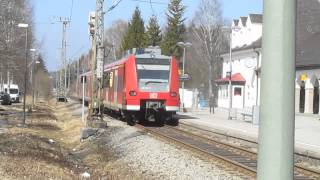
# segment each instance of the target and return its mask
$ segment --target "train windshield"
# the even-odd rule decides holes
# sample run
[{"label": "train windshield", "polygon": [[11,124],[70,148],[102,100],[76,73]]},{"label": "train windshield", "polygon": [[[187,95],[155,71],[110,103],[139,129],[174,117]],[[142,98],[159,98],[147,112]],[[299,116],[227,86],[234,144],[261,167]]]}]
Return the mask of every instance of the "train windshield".
[{"label": "train windshield", "polygon": [[137,59],[137,67],[138,81],[139,87],[141,91],[150,92],[168,92],[169,90],[170,65],[170,60],[168,59]]}]

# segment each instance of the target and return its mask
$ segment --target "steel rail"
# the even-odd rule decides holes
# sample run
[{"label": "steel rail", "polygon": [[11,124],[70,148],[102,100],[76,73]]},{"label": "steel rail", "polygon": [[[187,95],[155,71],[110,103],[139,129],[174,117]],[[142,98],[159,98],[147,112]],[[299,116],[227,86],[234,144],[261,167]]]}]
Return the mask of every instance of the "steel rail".
[{"label": "steel rail", "polygon": [[[249,140],[244,138],[238,137],[231,135],[214,131],[215,130],[208,130],[197,126],[193,126],[189,124],[181,122],[178,123],[181,125],[186,126],[186,127],[195,129],[201,131],[207,132],[211,134],[214,134],[219,136],[223,136],[227,138],[231,138],[234,139],[239,140],[250,143],[257,145],[259,144],[257,142],[253,140]],[[320,161],[320,158],[318,157],[313,156],[304,154],[297,152],[295,152],[295,156],[296,155],[307,158],[315,160]]]},{"label": "steel rail", "polygon": [[176,138],[172,137],[169,136],[163,133],[161,133],[161,130],[154,128],[150,127],[146,127],[139,124],[137,124],[136,127],[145,131],[157,137],[163,138],[167,140],[169,140],[169,142],[177,143],[180,145],[182,145],[192,150],[198,151],[199,152],[209,157],[213,158],[218,159],[223,162],[230,164],[236,168],[242,173],[240,174],[244,174],[244,172],[239,170],[241,170],[243,170],[247,172],[250,177],[255,177],[256,173],[256,170],[254,169],[237,162],[227,158],[220,155],[209,152],[204,150],[200,148],[190,144],[182,141]]},{"label": "steel rail", "polygon": [[[158,127],[147,127],[137,124],[136,127],[156,136],[184,146],[188,148],[202,153],[206,155],[223,161],[223,162],[231,164],[236,167],[246,171],[251,176],[256,175],[257,169],[244,164],[257,164],[256,157],[257,159],[257,153],[244,148],[239,147],[231,145],[227,143],[221,142],[183,130],[176,128],[177,127],[165,126],[160,128]],[[207,151],[201,148],[179,139],[180,138],[170,136],[170,133],[166,133],[166,131],[174,131],[174,133],[178,134],[185,137],[190,138],[194,140],[199,140],[210,145],[219,147],[221,151],[232,152],[239,157],[233,156],[228,158],[228,155],[223,156],[216,153]],[[295,179],[320,179],[320,172],[304,167],[295,164]],[[237,159],[244,159],[249,158],[245,163],[241,163],[231,159]],[[196,128],[199,129],[201,128]],[[221,135],[223,134],[218,134]],[[232,137],[235,138],[237,137]]]},{"label": "steel rail", "polygon": [[[210,139],[206,137],[195,134],[184,130],[179,129],[175,127],[169,127],[175,130],[179,131],[182,133],[188,134],[191,136],[195,136],[195,137],[204,139],[208,141],[221,144],[228,147],[243,151],[248,154],[257,156],[257,153],[244,148],[235,146],[227,143],[217,141],[217,140]],[[316,170],[312,169],[300,165],[294,164],[295,171],[297,171],[308,176],[317,176],[319,177],[316,177],[320,179],[320,172]],[[201,130],[213,133],[216,133],[211,131],[200,129],[202,128],[195,127],[195,129]],[[225,135],[231,137],[235,139],[238,139],[243,140],[243,138],[238,138],[234,136]],[[190,125],[186,125],[192,128],[194,128],[194,127]],[[224,135],[221,133],[219,133],[219,135]],[[247,142],[252,142],[250,141],[244,140]],[[259,143],[255,143],[253,144],[257,144]],[[319,158],[314,158],[317,159]]]}]

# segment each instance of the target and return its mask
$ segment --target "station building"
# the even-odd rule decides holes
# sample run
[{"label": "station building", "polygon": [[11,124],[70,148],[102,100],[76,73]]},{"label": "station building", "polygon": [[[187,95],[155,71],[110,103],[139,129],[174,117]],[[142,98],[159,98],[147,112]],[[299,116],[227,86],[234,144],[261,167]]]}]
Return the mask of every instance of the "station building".
[{"label": "station building", "polygon": [[[260,83],[261,61],[264,60],[261,51],[263,18],[261,14],[250,14],[247,16],[232,20],[232,39],[231,44],[232,50],[231,63],[229,52],[222,54],[223,64],[222,78],[215,81],[219,88],[218,93],[218,107],[229,108],[229,82],[231,79],[232,89],[232,107],[238,109],[249,108],[260,104]],[[320,68],[320,2],[317,0],[298,0],[297,24],[296,35],[296,78],[295,109],[297,113],[319,114],[319,90]],[[230,75],[230,62],[231,64],[231,78]]]}]

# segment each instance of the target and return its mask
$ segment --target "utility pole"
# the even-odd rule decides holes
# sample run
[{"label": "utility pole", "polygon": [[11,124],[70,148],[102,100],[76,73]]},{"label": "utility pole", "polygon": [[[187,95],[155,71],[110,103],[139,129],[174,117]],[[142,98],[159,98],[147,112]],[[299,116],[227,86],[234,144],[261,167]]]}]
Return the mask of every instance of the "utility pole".
[{"label": "utility pole", "polygon": [[[3,67],[2,69],[2,63],[0,63],[0,92],[4,91],[3,90],[3,81],[2,83],[3,77],[3,69],[2,71]],[[1,61],[1,60],[0,59],[0,61]]]},{"label": "utility pole", "polygon": [[60,17],[59,22],[63,23],[62,24],[62,33],[61,56],[59,78],[58,98],[57,100],[59,101],[63,99],[64,102],[68,101],[67,100],[66,89],[67,91],[67,72],[66,53],[66,30],[67,26],[70,22],[70,20],[69,19]]},{"label": "utility pole", "polygon": [[104,17],[103,6],[104,0],[96,0],[96,9],[94,17],[94,22],[89,22],[89,25],[91,29],[94,24],[94,29],[93,33],[90,29],[90,32],[92,36],[93,43],[92,44],[93,53],[92,62],[92,67],[91,71],[93,72],[92,81],[92,91],[90,107],[89,112],[89,119],[92,118],[98,118],[102,119],[102,115],[103,115],[101,107],[102,103],[101,102],[101,97],[102,81],[103,73],[104,51],[103,37],[104,33]]},{"label": "utility pole", "polygon": [[76,61],[76,90],[78,90],[79,78],[79,61]]},{"label": "utility pole", "polygon": [[259,138],[257,176],[257,180],[292,180],[294,176],[294,153],[295,107],[295,43],[296,11],[296,0],[264,0],[263,23],[262,56],[263,54],[261,76],[261,104],[260,115],[261,119],[259,129]]},{"label": "utility pole", "polygon": [[10,71],[7,71],[7,93],[10,93]]},{"label": "utility pole", "polygon": [[67,67],[68,65],[68,89],[67,87],[69,93],[70,90],[71,80],[71,62],[70,64],[71,60],[72,59],[69,59],[68,63]]}]

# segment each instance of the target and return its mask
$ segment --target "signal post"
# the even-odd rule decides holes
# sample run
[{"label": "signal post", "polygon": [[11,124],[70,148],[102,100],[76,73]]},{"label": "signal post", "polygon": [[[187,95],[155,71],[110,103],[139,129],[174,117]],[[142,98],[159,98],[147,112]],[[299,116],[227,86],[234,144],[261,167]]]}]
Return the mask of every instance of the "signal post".
[{"label": "signal post", "polygon": [[93,72],[92,76],[91,99],[89,106],[89,111],[87,119],[87,126],[96,126],[98,122],[100,127],[103,120],[103,104],[101,99],[102,87],[103,76],[104,48],[103,40],[104,28],[104,17],[103,6],[104,0],[96,0],[96,10],[94,13],[90,13],[89,20],[89,31],[92,38],[92,55],[91,68],[91,72]]}]

